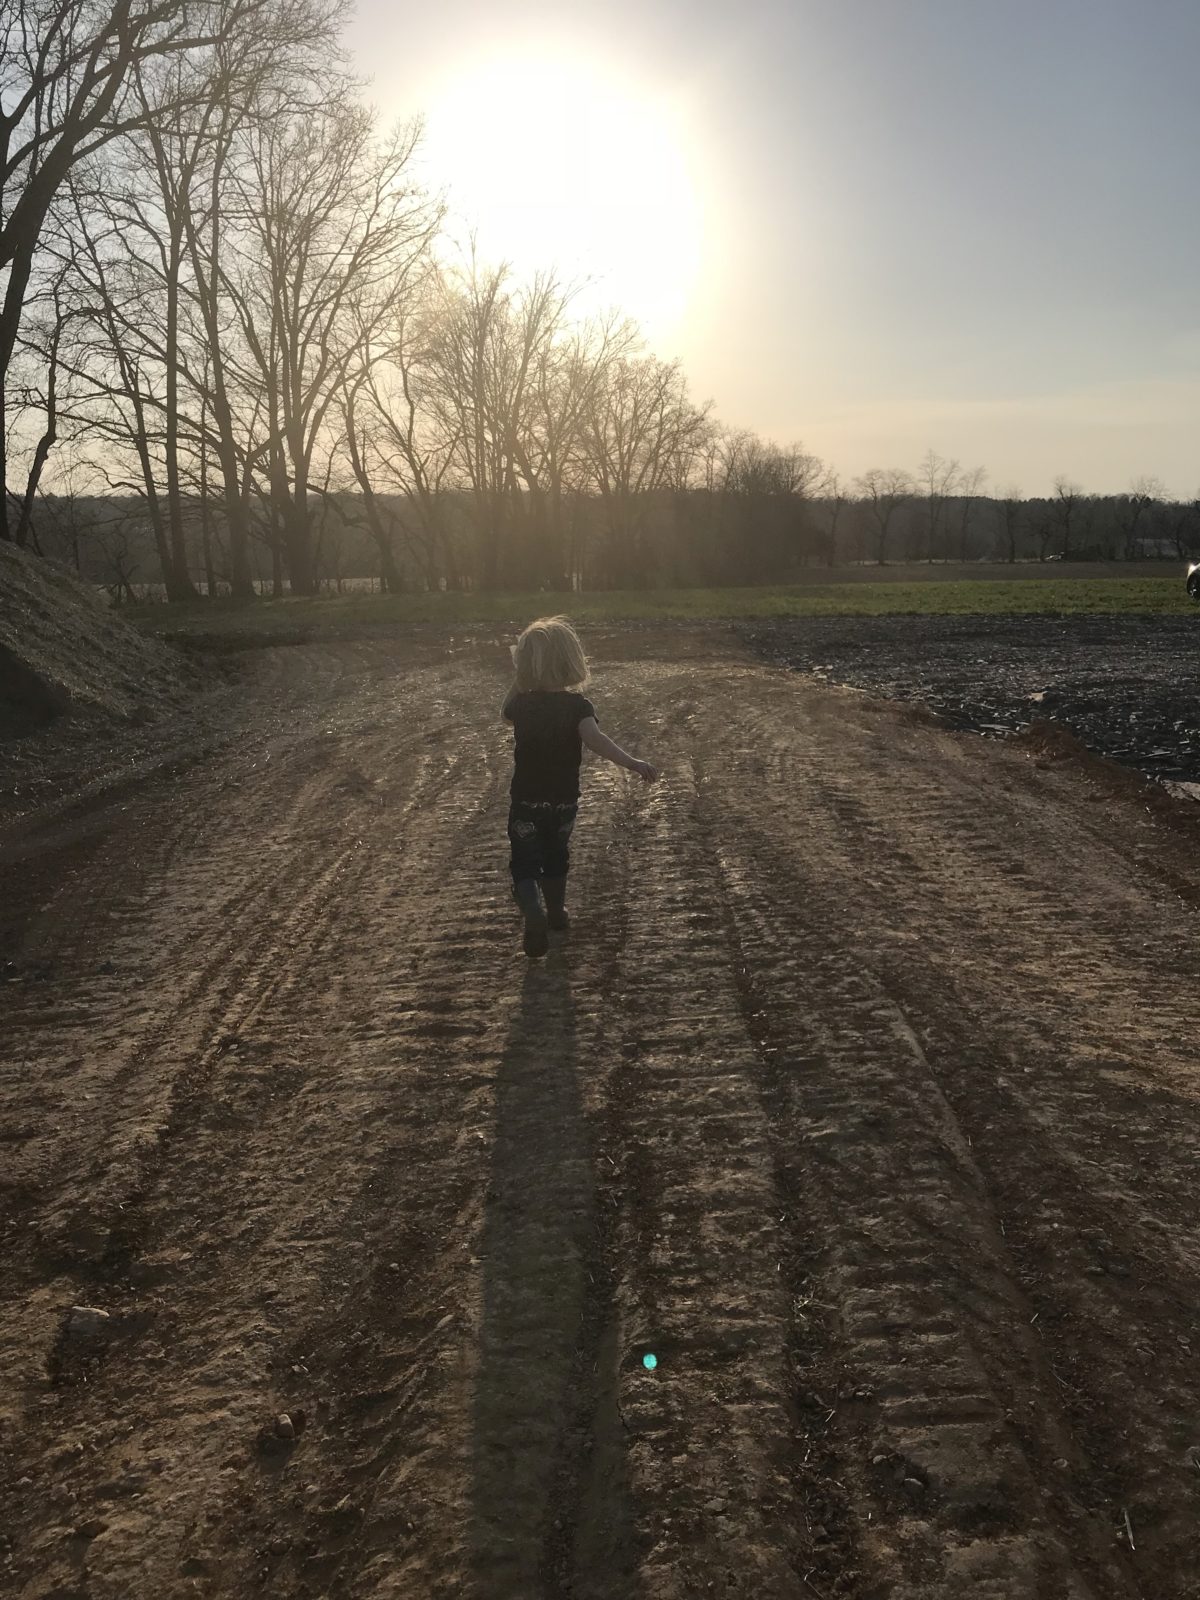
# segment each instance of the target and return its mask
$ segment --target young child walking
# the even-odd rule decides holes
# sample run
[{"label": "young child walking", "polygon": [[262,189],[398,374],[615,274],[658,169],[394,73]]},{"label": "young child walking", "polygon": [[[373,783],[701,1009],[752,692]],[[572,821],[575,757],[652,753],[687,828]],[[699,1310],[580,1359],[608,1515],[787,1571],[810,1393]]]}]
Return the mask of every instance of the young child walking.
[{"label": "young child walking", "polygon": [[594,705],[580,692],[590,676],[582,646],[571,624],[562,616],[538,619],[523,631],[513,651],[515,681],[503,705],[503,715],[515,728],[515,760],[508,828],[513,893],[524,919],[524,952],[533,959],[547,954],[549,929],[563,931],[570,926],[565,904],[570,838],[577,814],[582,745],[651,783],[660,775],[654,765],[631,756],[600,731]]}]

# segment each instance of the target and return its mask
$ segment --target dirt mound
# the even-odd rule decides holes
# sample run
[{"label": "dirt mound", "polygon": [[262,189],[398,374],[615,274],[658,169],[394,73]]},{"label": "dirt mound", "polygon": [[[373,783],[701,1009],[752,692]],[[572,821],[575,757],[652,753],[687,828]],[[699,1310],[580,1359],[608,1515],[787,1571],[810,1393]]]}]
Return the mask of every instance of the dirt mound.
[{"label": "dirt mound", "polygon": [[7,544],[0,544],[0,739],[25,733],[62,714],[72,712],[108,719],[139,720],[176,701],[194,673],[168,646],[146,638],[104,606],[90,587],[65,568],[33,556]]}]

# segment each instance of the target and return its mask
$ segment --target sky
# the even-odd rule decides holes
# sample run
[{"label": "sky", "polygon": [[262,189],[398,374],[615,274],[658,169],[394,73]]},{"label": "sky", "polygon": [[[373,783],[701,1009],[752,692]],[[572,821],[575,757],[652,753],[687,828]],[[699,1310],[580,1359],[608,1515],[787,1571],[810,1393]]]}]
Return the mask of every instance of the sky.
[{"label": "sky", "polygon": [[425,118],[420,170],[485,259],[507,259],[520,274],[550,267],[580,286],[580,312],[617,305],[640,321],[654,354],[682,361],[695,399],[712,401],[720,420],[817,453],[849,478],[873,466],[915,468],[927,449],[987,470],[991,488],[1046,494],[1059,474],[1106,494],[1152,474],[1175,496],[1200,494],[1200,0],[709,0],[439,1],[420,13],[393,0],[360,0],[348,44],[383,120]]}]

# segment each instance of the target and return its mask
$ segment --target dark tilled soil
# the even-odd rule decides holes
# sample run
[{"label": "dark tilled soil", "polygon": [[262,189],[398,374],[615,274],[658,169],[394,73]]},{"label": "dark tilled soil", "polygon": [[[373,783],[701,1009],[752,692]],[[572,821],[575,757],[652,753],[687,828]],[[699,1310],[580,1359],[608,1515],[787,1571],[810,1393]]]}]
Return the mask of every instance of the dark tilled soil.
[{"label": "dark tilled soil", "polygon": [[1159,778],[1200,782],[1200,614],[1191,617],[939,617],[817,618],[739,625],[737,633],[767,660],[887,697],[922,702],[955,727],[986,733],[1011,732],[1032,722],[1050,719],[1068,728],[1095,751]]},{"label": "dark tilled soil", "polygon": [[[260,651],[221,728],[210,699],[188,760],[178,726],[163,765],[123,773],[113,748],[76,805],[66,790],[0,825],[0,1245],[0,1578],[19,1600],[251,1599],[786,1600],[1198,1600],[1200,1246],[1195,1008],[1200,871],[1194,812],[1058,754],[954,734],[921,714],[676,637],[670,661],[610,647],[592,690],[608,729],[663,765],[656,788],[592,765],[575,846],[571,930],[539,964],[524,960],[504,871],[508,737],[493,714],[504,686],[502,649],[432,659],[393,644]],[[64,1334],[64,1313],[80,1303],[111,1314],[98,1338]]]}]

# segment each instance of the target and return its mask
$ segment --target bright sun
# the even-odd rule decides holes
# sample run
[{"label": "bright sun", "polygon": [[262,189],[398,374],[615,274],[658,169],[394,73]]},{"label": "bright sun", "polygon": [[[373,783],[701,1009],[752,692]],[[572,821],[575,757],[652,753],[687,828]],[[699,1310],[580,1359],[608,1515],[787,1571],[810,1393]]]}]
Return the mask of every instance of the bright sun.
[{"label": "bright sun", "polygon": [[688,135],[683,109],[669,98],[601,66],[568,56],[533,58],[526,53],[493,57],[447,81],[428,108],[424,152],[432,182],[446,186],[453,215],[476,233],[483,258],[509,261],[521,274],[552,267],[565,279],[590,281],[581,301],[586,310],[615,306],[638,320],[651,340],[669,338],[682,324],[699,278],[703,253],[703,205],[699,158]]}]

